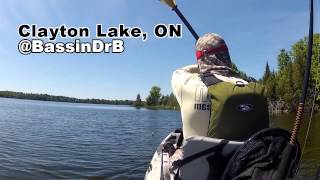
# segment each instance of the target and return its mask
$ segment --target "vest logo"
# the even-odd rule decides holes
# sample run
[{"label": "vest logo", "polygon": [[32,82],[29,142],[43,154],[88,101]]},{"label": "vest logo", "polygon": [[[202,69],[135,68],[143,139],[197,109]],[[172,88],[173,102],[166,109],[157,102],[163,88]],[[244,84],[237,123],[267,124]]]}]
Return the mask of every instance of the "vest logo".
[{"label": "vest logo", "polygon": [[211,99],[207,92],[208,91],[206,86],[200,86],[196,88],[195,93],[195,102],[202,103],[210,102],[210,98]]},{"label": "vest logo", "polygon": [[249,112],[253,110],[253,106],[250,104],[240,104],[238,107],[238,111],[243,112]]},{"label": "vest logo", "polygon": [[195,110],[199,110],[206,111],[206,110],[210,111],[211,109],[211,105],[209,104],[194,104],[194,108]]}]

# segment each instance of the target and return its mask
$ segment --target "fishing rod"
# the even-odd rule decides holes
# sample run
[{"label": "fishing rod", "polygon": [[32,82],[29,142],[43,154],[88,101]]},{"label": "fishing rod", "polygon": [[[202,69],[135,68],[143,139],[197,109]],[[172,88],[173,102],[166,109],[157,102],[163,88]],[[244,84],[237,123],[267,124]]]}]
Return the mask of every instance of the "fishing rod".
[{"label": "fishing rod", "polygon": [[178,7],[175,0],[159,0],[162,2],[167,5],[176,13],[186,26],[196,40],[200,39],[199,38],[198,34],[197,34],[193,28],[184,16],[178,8]]},{"label": "fishing rod", "polygon": [[314,5],[313,0],[310,0],[309,21],[309,29],[308,44],[307,59],[305,73],[304,72],[303,90],[299,103],[293,129],[292,130],[290,140],[283,152],[283,157],[281,160],[278,170],[278,172],[275,177],[275,180],[281,180],[286,178],[290,164],[292,152],[297,141],[298,136],[301,125],[302,117],[304,112],[305,104],[309,82],[311,65],[312,58],[313,38],[313,26],[314,12],[313,14],[314,9]]}]

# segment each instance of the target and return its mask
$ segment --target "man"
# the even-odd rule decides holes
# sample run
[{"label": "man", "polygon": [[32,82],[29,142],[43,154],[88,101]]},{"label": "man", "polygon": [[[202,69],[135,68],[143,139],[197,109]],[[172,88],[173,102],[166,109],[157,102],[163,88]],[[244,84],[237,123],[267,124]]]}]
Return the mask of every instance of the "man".
[{"label": "man", "polygon": [[[208,33],[198,39],[196,46],[196,51],[197,65],[190,65],[177,70],[173,73],[172,80],[172,87],[181,109],[184,138],[188,138],[192,136],[215,136],[216,132],[219,127],[215,125],[216,119],[212,120],[212,112],[212,102],[216,102],[215,101],[207,89],[221,82],[226,82],[233,85],[241,87],[247,86],[248,82],[239,78],[237,73],[232,70],[232,65],[229,53],[228,48],[223,38],[216,34],[212,33]],[[251,104],[248,105],[245,103],[240,105],[241,108],[250,108]],[[224,115],[220,111],[216,111],[213,113],[218,113]],[[221,103],[223,105],[217,104],[222,107],[225,103]],[[231,95],[233,92],[231,88]],[[233,130],[229,129],[228,132]],[[266,123],[262,126],[264,127]],[[256,129],[261,129],[260,127]]]}]

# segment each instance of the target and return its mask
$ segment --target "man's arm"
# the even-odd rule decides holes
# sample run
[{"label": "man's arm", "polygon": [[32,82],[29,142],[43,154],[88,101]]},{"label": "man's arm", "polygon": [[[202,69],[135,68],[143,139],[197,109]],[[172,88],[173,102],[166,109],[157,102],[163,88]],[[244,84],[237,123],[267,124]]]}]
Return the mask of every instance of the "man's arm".
[{"label": "man's arm", "polygon": [[182,87],[185,82],[187,82],[190,77],[199,71],[197,65],[191,65],[178,69],[173,72],[171,83],[173,92],[180,106],[181,106],[182,100]]}]

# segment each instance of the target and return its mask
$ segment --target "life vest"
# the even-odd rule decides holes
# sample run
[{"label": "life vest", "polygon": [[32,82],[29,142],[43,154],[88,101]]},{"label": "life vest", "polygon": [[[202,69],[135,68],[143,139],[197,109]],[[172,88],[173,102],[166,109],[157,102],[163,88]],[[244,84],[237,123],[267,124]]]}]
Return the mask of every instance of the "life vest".
[{"label": "life vest", "polygon": [[[190,65],[185,67],[178,69],[173,73],[172,78],[172,86],[173,92],[180,106],[181,115],[182,119],[182,127],[185,139],[194,136],[207,136],[210,119],[211,109],[211,100],[208,94],[208,88],[201,78],[199,72],[197,65]],[[220,75],[215,75],[220,81],[229,82],[236,85],[236,82],[242,82],[243,84],[247,84],[247,82],[241,79],[233,77],[228,77]]]},{"label": "life vest", "polygon": [[212,84],[208,86],[208,94],[211,100],[211,114],[207,136],[216,138],[239,141],[243,141],[249,138],[253,134],[265,128],[269,128],[269,122],[268,105],[265,96],[265,87],[254,82],[246,84],[240,82],[235,84],[227,82],[221,82],[212,75],[203,81],[207,81],[210,77]]}]

